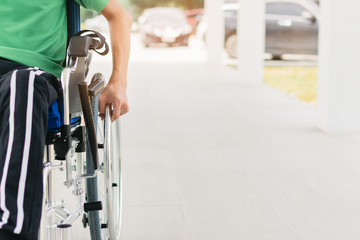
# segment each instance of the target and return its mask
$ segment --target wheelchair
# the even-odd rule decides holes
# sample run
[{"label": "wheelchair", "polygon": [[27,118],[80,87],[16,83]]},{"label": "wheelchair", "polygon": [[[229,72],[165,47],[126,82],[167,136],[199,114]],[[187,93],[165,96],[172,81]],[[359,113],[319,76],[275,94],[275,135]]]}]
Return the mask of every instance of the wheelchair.
[{"label": "wheelchair", "polygon": [[[39,240],[71,240],[71,228],[74,222],[81,219],[84,227],[89,227],[91,240],[119,240],[121,230],[122,194],[120,144],[120,119],[111,124],[110,108],[106,108],[104,122],[98,116],[98,98],[105,85],[105,81],[102,73],[96,73],[89,81],[87,76],[92,50],[103,55],[108,52],[108,47],[103,36],[96,31],[79,31],[68,43],[66,66],[62,72],[60,81],[61,85],[61,95],[59,100],[50,107],[56,114],[49,113],[49,118],[55,118],[52,123],[48,122],[48,129],[44,154],[43,179],[44,198],[41,225],[39,233]],[[55,174],[60,171],[65,175],[64,184],[70,193],[72,199],[56,199]],[[79,10],[75,3],[72,3],[72,16],[77,15],[78,22]],[[71,209],[67,207],[69,203],[75,204],[75,208]],[[102,53],[98,51],[105,49]]]}]

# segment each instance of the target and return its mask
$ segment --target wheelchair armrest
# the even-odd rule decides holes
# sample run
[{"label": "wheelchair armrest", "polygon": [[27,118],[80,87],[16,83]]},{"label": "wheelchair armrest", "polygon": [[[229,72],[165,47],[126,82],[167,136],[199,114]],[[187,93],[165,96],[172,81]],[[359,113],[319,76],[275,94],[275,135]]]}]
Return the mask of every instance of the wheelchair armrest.
[{"label": "wheelchair armrest", "polygon": [[69,57],[87,57],[89,48],[90,49],[96,49],[99,47],[100,43],[100,42],[88,36],[76,36],[72,37],[69,43],[68,51],[67,53]]}]

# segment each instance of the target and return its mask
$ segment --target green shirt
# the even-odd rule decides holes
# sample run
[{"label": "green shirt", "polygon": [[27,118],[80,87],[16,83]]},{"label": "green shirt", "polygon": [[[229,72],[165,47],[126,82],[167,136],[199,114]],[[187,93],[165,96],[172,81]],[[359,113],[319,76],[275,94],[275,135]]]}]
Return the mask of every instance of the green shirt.
[{"label": "green shirt", "polygon": [[[37,67],[59,77],[62,70],[61,64],[65,57],[66,51],[67,33],[66,4],[66,0],[1,0],[0,7],[0,57],[8,59],[28,66]],[[100,12],[107,4],[109,0],[75,0],[82,6],[93,11]]]}]

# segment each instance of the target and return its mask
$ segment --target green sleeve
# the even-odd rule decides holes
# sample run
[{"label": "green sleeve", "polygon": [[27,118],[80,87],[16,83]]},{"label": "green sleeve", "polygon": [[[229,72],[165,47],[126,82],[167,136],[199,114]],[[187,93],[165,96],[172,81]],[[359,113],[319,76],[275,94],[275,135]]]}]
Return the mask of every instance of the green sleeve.
[{"label": "green sleeve", "polygon": [[98,12],[102,11],[105,7],[108,4],[109,0],[74,0],[83,7],[90,10]]}]

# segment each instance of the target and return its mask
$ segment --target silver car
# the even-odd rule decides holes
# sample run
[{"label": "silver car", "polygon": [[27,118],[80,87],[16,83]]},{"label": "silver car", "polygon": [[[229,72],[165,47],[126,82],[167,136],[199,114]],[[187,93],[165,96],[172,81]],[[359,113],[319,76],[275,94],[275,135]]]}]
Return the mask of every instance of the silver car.
[{"label": "silver car", "polygon": [[143,14],[139,18],[139,31],[141,39],[143,43],[146,47],[152,44],[161,43],[167,44],[169,46],[178,45],[187,46],[189,37],[192,31],[192,28],[187,21],[184,13],[182,10],[175,8],[171,8],[160,7],[156,8],[146,9]]},{"label": "silver car", "polygon": [[[319,9],[319,6],[311,0],[266,0],[266,41],[265,51],[273,55],[273,59],[281,59],[282,54],[317,54],[318,48]],[[236,37],[237,11],[238,5],[232,3],[232,7],[224,8],[225,22],[225,48],[230,57],[236,57],[237,52],[236,47],[237,42]]]}]

